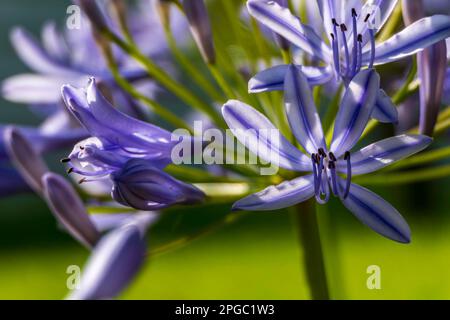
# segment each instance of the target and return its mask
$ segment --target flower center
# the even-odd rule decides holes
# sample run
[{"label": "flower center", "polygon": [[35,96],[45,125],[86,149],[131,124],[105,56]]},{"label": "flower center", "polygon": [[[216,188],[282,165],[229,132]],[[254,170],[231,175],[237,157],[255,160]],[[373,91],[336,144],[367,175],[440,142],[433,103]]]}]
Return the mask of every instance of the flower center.
[{"label": "flower center", "polygon": [[352,174],[350,156],[350,152],[345,152],[344,157],[346,164],[347,174],[345,186],[342,186],[336,171],[336,165],[338,160],[332,152],[326,153],[321,147],[317,153],[312,154],[311,157],[313,170],[315,195],[317,202],[323,204],[329,201],[330,193],[330,189],[335,197],[338,197],[342,200],[346,199],[350,190]]},{"label": "flower center", "polygon": [[[341,77],[348,84],[361,69],[362,65],[362,45],[363,39],[362,35],[358,33],[357,19],[358,15],[353,7],[351,11],[352,16],[353,36],[353,42],[352,44],[347,41],[347,27],[344,23],[339,24],[335,18],[332,19],[333,29],[333,33],[330,34],[332,41],[333,61],[335,72],[337,77]],[[375,56],[375,31],[368,26],[371,48],[371,56],[369,64],[369,68],[373,67]],[[365,23],[369,24],[370,13],[364,19]],[[351,54],[350,52],[349,44],[353,45]],[[342,46],[344,49],[343,58],[341,50]]]}]

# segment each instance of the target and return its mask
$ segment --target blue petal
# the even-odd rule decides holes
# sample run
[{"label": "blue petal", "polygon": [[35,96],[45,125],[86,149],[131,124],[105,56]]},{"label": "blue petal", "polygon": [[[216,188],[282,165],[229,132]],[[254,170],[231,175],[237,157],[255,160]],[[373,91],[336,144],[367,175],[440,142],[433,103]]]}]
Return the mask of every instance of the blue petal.
[{"label": "blue petal", "polygon": [[[373,172],[410,156],[423,150],[432,142],[432,138],[422,135],[409,135],[406,134],[385,139],[370,145],[351,155],[352,175],[358,175]],[[342,172],[346,172],[346,163],[340,161],[338,167]]]},{"label": "blue petal", "polygon": [[205,198],[203,192],[193,186],[177,180],[153,165],[146,160],[134,159],[129,161],[121,170],[113,173],[112,178],[114,182],[114,186],[112,192],[112,197],[117,201],[122,204],[139,210],[148,211],[165,208],[178,204],[191,204],[200,202]]},{"label": "blue petal", "polygon": [[[350,192],[347,198],[342,201],[346,208],[352,212],[360,221],[376,232],[392,240],[403,243],[410,243],[411,232],[407,223],[397,210],[382,198],[370,191],[356,184],[351,184]],[[343,186],[345,182],[341,179]]]},{"label": "blue petal", "polygon": [[276,210],[292,206],[302,202],[312,197],[314,193],[314,179],[312,175],[304,176],[290,181],[285,181],[276,186],[270,186],[262,191],[249,196],[236,202],[233,206],[233,210],[262,211]]},{"label": "blue petal", "polygon": [[81,279],[80,289],[74,291],[68,299],[77,300],[91,300],[110,299],[115,297],[130,284],[140,269],[145,259],[146,251],[146,243],[138,227],[133,225],[129,225],[115,230],[104,236],[94,250],[85,267]]},{"label": "blue petal", "polygon": [[[222,111],[223,117],[237,139],[253,153],[268,162],[274,163],[285,169],[300,171],[309,171],[311,168],[311,160],[290,143],[268,119],[262,114],[250,106],[237,100],[230,100],[223,106]],[[276,132],[276,137],[271,136]]]},{"label": "blue petal", "polygon": [[74,85],[83,85],[88,79],[88,77],[79,76],[75,77],[29,74],[21,74],[5,79],[2,84],[2,96],[6,99],[15,103],[32,104],[55,104],[60,102],[61,98],[60,90],[63,85],[67,83],[70,83]]},{"label": "blue petal", "polygon": [[336,119],[331,147],[331,151],[338,157],[347,151],[350,151],[353,146],[357,143],[374,109],[376,98],[379,91],[380,78],[374,69],[368,69],[359,73],[354,77],[346,91],[342,100]]},{"label": "blue petal", "polygon": [[[279,65],[262,71],[249,80],[249,93],[257,93],[271,91],[282,91],[284,88],[284,81],[289,65]],[[308,80],[309,84],[312,86],[323,84],[329,81],[333,75],[329,70],[329,68],[323,67],[318,67],[302,66],[298,65],[297,67],[300,68]]]},{"label": "blue petal", "polygon": [[58,61],[63,62],[69,62],[70,57],[70,53],[69,53],[67,44],[62,34],[58,31],[56,23],[52,22],[46,22],[43,28],[41,36],[43,45],[46,50],[49,54],[52,57]]},{"label": "blue petal", "polygon": [[86,246],[91,247],[95,246],[100,237],[99,233],[90,219],[88,214],[82,201],[75,190],[70,183],[66,181],[63,177],[53,173],[47,173],[42,179],[44,190],[45,198],[48,204],[56,218],[72,236]]},{"label": "blue petal", "polygon": [[[375,7],[379,13],[379,23],[377,31],[381,29],[390,17],[397,4],[398,0],[368,0],[364,5],[359,12],[357,23],[358,34],[361,34],[363,42],[362,45],[363,47],[369,42],[370,38],[368,34],[368,24],[365,20],[367,14],[371,14],[372,17],[375,17],[378,13],[374,11]],[[351,30],[349,41],[353,41],[353,30]]]},{"label": "blue petal", "polygon": [[[445,81],[444,82],[443,101],[444,104],[446,105],[450,105],[450,68],[447,68]],[[450,53],[450,50],[446,49],[449,51]]]},{"label": "blue petal", "polygon": [[[330,34],[333,33],[333,28],[332,19],[334,18],[339,20],[340,8],[341,1],[327,0],[317,0],[317,3],[325,26],[325,30],[328,37],[330,37]],[[342,21],[338,21],[338,23],[345,23]]]},{"label": "blue petal", "polygon": [[248,10],[253,17],[276,33],[280,35],[312,56],[316,56],[324,61],[329,62],[332,56],[330,49],[310,27],[302,24],[298,18],[293,15],[288,9],[282,7],[273,1],[251,0],[247,2]]},{"label": "blue petal", "polygon": [[7,152],[12,162],[21,174],[23,178],[35,192],[42,195],[43,189],[41,180],[43,175],[49,171],[47,166],[34,147],[31,141],[26,138],[20,131],[19,129],[13,127],[9,127],[3,133]]},{"label": "blue petal", "polygon": [[306,78],[300,69],[293,65],[291,65],[288,70],[285,80],[285,104],[287,117],[292,131],[294,135],[306,151],[311,154],[316,153],[319,148],[325,149],[325,143],[322,126],[314,102],[310,86]]},{"label": "blue petal", "polygon": [[170,153],[175,142],[171,142],[171,133],[158,127],[127,116],[116,109],[103,97],[95,84],[95,82],[92,78],[86,92],[82,89],[77,89],[71,86],[63,86],[62,91],[63,98],[68,108],[80,122],[93,136],[109,142],[114,145],[118,145],[125,149],[130,149],[144,151],[152,153],[159,152],[164,152],[166,157],[170,158]]},{"label": "blue petal", "polygon": [[[425,48],[449,37],[450,37],[450,16],[442,15],[435,15],[435,16],[424,18],[410,25],[403,30],[382,43],[376,46],[375,60],[375,64],[383,64],[401,59],[410,55],[416,54]],[[363,63],[367,64],[370,60],[370,49],[366,49],[363,55]]]},{"label": "blue petal", "polygon": [[374,109],[371,117],[383,123],[398,123],[398,111],[396,107],[393,103],[389,96],[388,97],[384,90],[380,89],[376,100]]},{"label": "blue petal", "polygon": [[66,75],[80,75],[79,73],[72,70],[67,66],[62,64],[47,53],[28,32],[20,28],[16,28],[11,33],[11,42],[20,58],[33,70],[43,74]]}]

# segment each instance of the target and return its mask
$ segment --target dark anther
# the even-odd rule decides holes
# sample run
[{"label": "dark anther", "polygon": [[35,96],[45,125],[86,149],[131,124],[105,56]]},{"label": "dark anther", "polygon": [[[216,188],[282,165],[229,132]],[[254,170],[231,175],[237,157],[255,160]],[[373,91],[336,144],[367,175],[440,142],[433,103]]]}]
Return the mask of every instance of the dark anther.
[{"label": "dark anther", "polygon": [[83,179],[79,180],[79,182],[78,182],[80,185],[86,182],[88,180],[85,178],[81,178]]},{"label": "dark anther", "polygon": [[353,17],[357,17],[357,14],[355,9],[353,8],[351,9],[352,15]]},{"label": "dark anther", "polygon": [[360,34],[358,34],[357,40],[360,42],[362,42],[362,35]]},{"label": "dark anther", "polygon": [[318,163],[317,157],[317,153],[316,155],[315,153],[311,155],[311,158],[314,163]]},{"label": "dark anther", "polygon": [[335,26],[339,26],[339,25],[334,17],[333,19],[332,17],[332,24]]},{"label": "dark anther", "polygon": [[70,168],[67,170],[67,174],[71,174],[73,172],[74,168],[70,167],[72,168]]},{"label": "dark anther", "polygon": [[328,168],[331,169],[335,169],[336,167],[335,166],[335,162],[332,161],[328,163]]},{"label": "dark anther", "polygon": [[348,151],[346,151],[344,156],[344,160],[346,160],[350,159],[350,152]]},{"label": "dark anther", "polygon": [[319,148],[318,151],[319,154],[324,158],[326,158],[326,154],[323,148]]},{"label": "dark anther", "polygon": [[63,163],[67,163],[71,161],[71,159],[69,158],[63,158],[65,159],[61,159],[60,162]]},{"label": "dark anther", "polygon": [[84,150],[85,149],[84,146],[80,146],[80,148],[79,146],[80,150]]},{"label": "dark anther", "polygon": [[333,33],[330,34],[330,35],[333,41],[335,40],[335,37]]},{"label": "dark anther", "polygon": [[320,155],[319,154],[315,154],[316,162],[318,165],[320,162]]},{"label": "dark anther", "polygon": [[367,15],[364,20],[364,22],[367,22],[370,16],[370,14],[367,14]]},{"label": "dark anther", "polygon": [[345,24],[341,24],[340,27],[342,32],[343,30],[343,32],[347,31],[347,28]]},{"label": "dark anther", "polygon": [[330,159],[333,161],[337,161],[336,157],[335,156],[331,151],[329,154]]}]

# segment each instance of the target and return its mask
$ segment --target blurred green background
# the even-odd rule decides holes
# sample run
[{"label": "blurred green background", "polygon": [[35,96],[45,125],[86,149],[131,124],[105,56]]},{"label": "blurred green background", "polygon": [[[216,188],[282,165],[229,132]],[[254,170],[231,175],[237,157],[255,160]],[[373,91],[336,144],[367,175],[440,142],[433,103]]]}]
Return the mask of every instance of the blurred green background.
[{"label": "blurred green background", "polygon": [[[413,239],[411,245],[401,245],[382,238],[361,224],[336,200],[318,210],[325,250],[327,269],[333,298],[352,299],[450,299],[450,222],[449,179],[429,183],[372,189],[387,199],[405,216],[412,229]],[[308,299],[309,293],[302,267],[302,253],[297,242],[298,236],[292,217],[287,213],[244,213],[241,220],[214,233],[199,239],[182,248],[150,258],[135,282],[128,288],[121,298],[133,299]],[[68,265],[83,265],[89,253],[59,229],[45,204],[37,196],[26,195],[0,200],[0,299],[62,299],[67,293],[66,282]],[[0,37],[2,41],[0,48],[0,79],[28,70],[15,55],[7,39],[11,26],[22,25],[37,35],[43,22],[49,19],[64,20],[68,1],[52,0],[0,1]],[[186,210],[172,210],[150,233],[149,242],[152,247],[183,235],[191,234],[228,213],[229,205]],[[35,120],[24,106],[14,105],[1,100],[0,117],[2,123],[34,124]],[[381,290],[369,290],[366,285],[367,276],[366,270],[369,265],[378,265],[381,269]]]}]

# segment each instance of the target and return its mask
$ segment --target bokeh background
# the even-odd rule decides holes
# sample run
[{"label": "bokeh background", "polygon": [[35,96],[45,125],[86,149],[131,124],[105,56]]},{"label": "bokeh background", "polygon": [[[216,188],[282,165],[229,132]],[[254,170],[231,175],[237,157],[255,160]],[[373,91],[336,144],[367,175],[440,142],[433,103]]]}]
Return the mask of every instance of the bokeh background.
[{"label": "bokeh background", "polygon": [[[326,207],[320,207],[318,211],[332,296],[339,299],[450,299],[450,221],[449,178],[428,183],[372,188],[399,209],[410,224],[413,235],[412,244],[403,245],[384,239],[359,223],[339,202],[334,200]],[[309,293],[302,267],[302,253],[297,241],[298,237],[293,218],[289,213],[243,213],[240,221],[194,241],[187,246],[150,258],[137,279],[122,295],[122,299],[308,299]],[[29,194],[0,200],[0,299],[62,299],[67,294],[66,281],[68,276],[65,271],[69,265],[83,265],[89,253],[60,229],[44,203],[36,196]],[[53,0],[27,0],[13,1],[0,1],[0,79],[28,70],[15,55],[8,40],[9,32],[14,25],[22,25],[38,36],[41,25],[50,18],[63,22],[69,1]],[[150,247],[199,231],[227,214],[229,209],[229,204],[170,211],[149,234]],[[25,106],[12,104],[0,99],[0,123],[37,124],[37,119]],[[369,290],[366,285],[367,276],[366,270],[369,265],[378,265],[381,269],[381,290]],[[55,161],[50,166],[61,172],[63,168]]]}]

